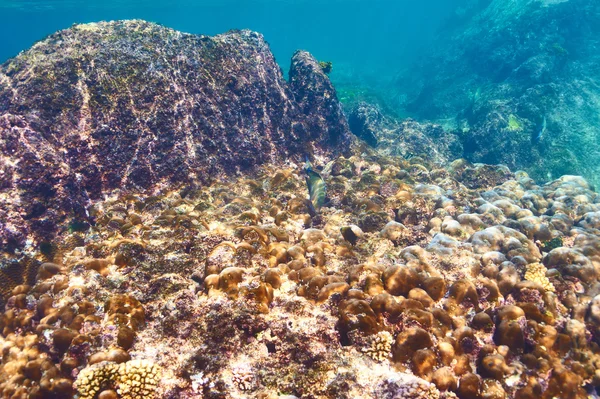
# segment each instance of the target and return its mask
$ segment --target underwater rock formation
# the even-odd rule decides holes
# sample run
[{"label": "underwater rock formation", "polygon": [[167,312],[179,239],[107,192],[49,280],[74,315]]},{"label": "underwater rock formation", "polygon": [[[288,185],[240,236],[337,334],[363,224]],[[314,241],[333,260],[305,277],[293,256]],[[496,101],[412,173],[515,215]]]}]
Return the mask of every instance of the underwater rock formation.
[{"label": "underwater rock formation", "polygon": [[335,89],[323,69],[310,53],[303,51],[298,51],[293,55],[289,75],[290,87],[297,103],[302,112],[307,116],[308,138],[331,148],[344,149],[339,147],[347,138],[347,128],[346,119],[342,107],[337,98]]},{"label": "underwater rock formation", "polygon": [[65,227],[71,218],[90,221],[85,209],[90,203],[116,190],[159,194],[165,187],[202,184],[250,169],[260,164],[281,162],[296,154],[301,157],[308,153],[326,154],[333,149],[345,149],[350,136],[334,90],[326,76],[308,53],[296,54],[291,69],[292,84],[288,86],[262,35],[249,31],[234,31],[212,37],[187,34],[142,21],[122,21],[80,25],[55,33],[0,67],[0,247],[11,249],[23,247],[28,238],[35,237],[39,243],[49,239],[58,226]]},{"label": "underwater rock formation", "polygon": [[473,9],[466,9],[438,33],[437,47],[430,50],[429,57],[402,75],[396,83],[397,98],[404,98],[404,108],[416,119],[436,120],[455,129],[464,146],[464,157],[473,162],[503,163],[513,170],[524,169],[535,179],[553,179],[564,174],[583,175],[595,185],[600,184],[600,174],[598,142],[600,136],[598,106],[600,95],[597,72],[600,59],[598,49],[600,33],[600,3],[595,0],[577,0],[561,1],[523,0],[513,1],[472,1]]},{"label": "underwater rock formation", "polygon": [[433,162],[441,165],[460,157],[463,151],[462,145],[457,137],[451,133],[447,132],[439,125],[428,123],[420,123],[410,119],[398,121],[383,114],[377,106],[363,102],[359,102],[349,112],[348,121],[351,132],[363,140],[371,147],[378,147],[381,153],[408,158],[415,156],[426,158],[428,162]]}]

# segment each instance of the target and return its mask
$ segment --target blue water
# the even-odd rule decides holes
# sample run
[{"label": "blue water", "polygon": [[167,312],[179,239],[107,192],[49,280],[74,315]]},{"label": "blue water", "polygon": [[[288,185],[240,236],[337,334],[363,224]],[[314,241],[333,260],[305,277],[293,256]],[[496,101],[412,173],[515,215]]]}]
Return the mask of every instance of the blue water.
[{"label": "blue water", "polygon": [[318,1],[300,0],[292,1],[276,0],[150,1],[55,1],[0,1],[0,63],[16,55],[47,35],[76,23],[110,20],[138,18],[160,23],[175,29],[191,33],[214,35],[232,29],[248,28],[263,33],[282,68],[287,69],[291,55],[297,49],[306,49],[320,59],[333,61],[334,66],[333,80],[340,70],[363,76],[391,77],[400,69],[413,61],[433,38],[437,29],[447,21],[466,0],[428,0],[424,1],[406,0],[322,0]]}]

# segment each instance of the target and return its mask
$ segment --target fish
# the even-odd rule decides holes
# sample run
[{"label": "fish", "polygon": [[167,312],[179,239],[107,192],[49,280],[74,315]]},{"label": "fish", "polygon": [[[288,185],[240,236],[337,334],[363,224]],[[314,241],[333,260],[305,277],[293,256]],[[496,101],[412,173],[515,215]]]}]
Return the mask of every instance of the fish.
[{"label": "fish", "polygon": [[306,179],[306,183],[308,188],[310,200],[309,208],[311,205],[312,207],[311,211],[316,214],[320,208],[324,205],[326,196],[326,186],[325,182],[321,176],[318,172],[314,171],[310,162],[307,157],[305,167]]},{"label": "fish", "polygon": [[547,125],[547,121],[545,116],[544,116],[541,124],[536,131],[534,136],[533,137],[533,143],[538,143],[541,141],[546,130]]},{"label": "fish", "polygon": [[340,231],[344,239],[349,242],[352,246],[355,246],[359,238],[359,234],[357,234],[353,228],[353,226],[345,226],[340,228]]}]

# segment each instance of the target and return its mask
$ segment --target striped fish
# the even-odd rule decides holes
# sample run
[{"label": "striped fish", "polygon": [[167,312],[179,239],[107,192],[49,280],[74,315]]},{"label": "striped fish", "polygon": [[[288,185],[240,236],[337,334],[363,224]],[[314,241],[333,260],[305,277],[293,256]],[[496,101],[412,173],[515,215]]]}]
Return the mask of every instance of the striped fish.
[{"label": "striped fish", "polygon": [[539,143],[542,139],[544,135],[545,131],[546,133],[547,123],[546,116],[544,116],[541,124],[536,130],[535,134],[532,138],[533,143],[535,144]]},{"label": "striped fish", "polygon": [[326,196],[326,185],[323,179],[320,174],[313,170],[312,166],[309,160],[307,158],[305,166],[306,178],[306,182],[308,187],[310,198],[310,205],[312,205],[311,211],[315,213],[324,205]]}]

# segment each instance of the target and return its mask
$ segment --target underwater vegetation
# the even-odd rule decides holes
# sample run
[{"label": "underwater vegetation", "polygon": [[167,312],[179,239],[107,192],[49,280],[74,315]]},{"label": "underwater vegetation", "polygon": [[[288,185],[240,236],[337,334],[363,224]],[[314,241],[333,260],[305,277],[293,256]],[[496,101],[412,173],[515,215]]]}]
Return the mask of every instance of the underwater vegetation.
[{"label": "underwater vegetation", "polygon": [[333,66],[332,62],[328,61],[321,61],[320,60],[319,65],[325,74],[328,74],[332,72]]},{"label": "underwater vegetation", "polygon": [[523,128],[521,124],[516,116],[512,114],[509,115],[508,124],[508,130],[515,132],[521,131]]}]

